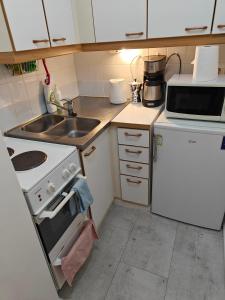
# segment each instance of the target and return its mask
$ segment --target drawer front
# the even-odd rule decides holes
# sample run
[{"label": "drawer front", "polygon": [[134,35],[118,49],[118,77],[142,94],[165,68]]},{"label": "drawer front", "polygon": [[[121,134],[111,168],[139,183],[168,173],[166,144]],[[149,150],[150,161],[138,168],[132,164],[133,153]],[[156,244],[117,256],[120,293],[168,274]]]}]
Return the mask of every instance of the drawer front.
[{"label": "drawer front", "polygon": [[147,148],[136,147],[121,145],[119,145],[119,155],[120,159],[128,161],[140,162],[145,163],[149,163],[149,149]]},{"label": "drawer front", "polygon": [[145,164],[138,163],[126,161],[120,161],[120,174],[128,175],[133,176],[145,178],[149,179],[149,165]]},{"label": "drawer front", "polygon": [[118,143],[120,144],[138,146],[145,147],[149,147],[149,138],[150,132],[147,130],[129,129],[122,128],[118,128]]},{"label": "drawer front", "polygon": [[123,200],[135,203],[144,205],[148,205],[149,201],[149,187],[148,180],[146,179],[139,178],[135,177],[131,177],[123,175],[121,175],[121,182],[122,198]]}]

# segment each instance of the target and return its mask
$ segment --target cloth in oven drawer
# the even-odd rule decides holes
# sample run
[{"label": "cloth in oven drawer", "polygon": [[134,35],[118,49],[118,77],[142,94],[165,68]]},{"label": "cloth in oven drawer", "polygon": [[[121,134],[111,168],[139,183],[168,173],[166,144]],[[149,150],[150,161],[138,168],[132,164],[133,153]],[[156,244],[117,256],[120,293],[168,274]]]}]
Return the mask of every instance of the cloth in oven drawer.
[{"label": "cloth in oven drawer", "polygon": [[61,263],[61,268],[65,278],[70,286],[72,285],[72,282],[75,277],[75,276],[85,262],[89,256],[93,246],[94,240],[98,239],[98,236],[96,232],[94,224],[92,220],[89,220],[84,227],[80,235],[73,246],[70,251],[66,256],[61,259],[62,265]]},{"label": "cloth in oven drawer", "polygon": [[75,193],[75,198],[76,196],[80,206],[79,210],[82,213],[86,212],[91,205],[92,205],[94,200],[89,189],[87,182],[85,178],[82,177],[77,180],[72,188],[72,189]]}]

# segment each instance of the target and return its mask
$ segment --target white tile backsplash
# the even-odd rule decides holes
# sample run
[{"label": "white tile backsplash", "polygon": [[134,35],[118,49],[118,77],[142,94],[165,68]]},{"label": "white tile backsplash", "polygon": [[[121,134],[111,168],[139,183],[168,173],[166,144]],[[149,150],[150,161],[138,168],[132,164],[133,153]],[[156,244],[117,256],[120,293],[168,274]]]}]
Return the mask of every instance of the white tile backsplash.
[{"label": "white tile backsplash", "polygon": [[[127,84],[127,96],[130,97],[129,83],[132,79],[130,68],[130,61],[124,60],[123,55],[115,51],[98,51],[100,52],[79,53],[75,54],[75,61],[78,84],[80,95],[87,96],[97,95],[98,96],[108,96],[108,80],[111,78],[124,78]],[[137,80],[142,81],[143,77],[143,57],[149,55],[160,54],[169,56],[171,54],[175,52],[180,54],[182,61],[182,73],[193,73],[193,65],[190,63],[194,60],[195,52],[195,46],[188,46],[186,47],[174,47],[164,48],[144,49],[140,49],[139,52],[140,57],[132,65],[132,70]],[[168,65],[166,76],[167,81],[173,74],[178,73],[179,67],[177,57],[173,56]],[[225,44],[220,47],[220,65],[224,67],[225,65]]]},{"label": "white tile backsplash", "polygon": [[[28,74],[12,77],[4,65],[0,65],[0,130],[4,131],[41,114],[46,112],[46,108],[44,99],[42,81],[45,77],[45,72],[41,60],[38,63],[38,71]],[[49,70],[54,80],[61,91],[63,97],[76,97],[79,95],[77,81],[74,58],[74,55],[66,55],[59,57],[46,59]]]}]

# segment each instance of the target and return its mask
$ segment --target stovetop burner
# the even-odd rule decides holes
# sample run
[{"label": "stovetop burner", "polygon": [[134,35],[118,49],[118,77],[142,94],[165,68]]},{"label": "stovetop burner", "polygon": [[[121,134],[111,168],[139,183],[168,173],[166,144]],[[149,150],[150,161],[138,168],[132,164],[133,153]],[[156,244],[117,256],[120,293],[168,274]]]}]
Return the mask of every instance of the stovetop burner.
[{"label": "stovetop burner", "polygon": [[8,152],[10,157],[14,154],[15,151],[13,151],[15,150],[9,147],[7,147]]},{"label": "stovetop burner", "polygon": [[40,151],[27,151],[29,152],[24,152],[20,154],[19,154],[12,158],[12,162],[16,171],[24,171],[29,170],[35,168],[39,166],[47,160],[47,156],[44,152]]}]

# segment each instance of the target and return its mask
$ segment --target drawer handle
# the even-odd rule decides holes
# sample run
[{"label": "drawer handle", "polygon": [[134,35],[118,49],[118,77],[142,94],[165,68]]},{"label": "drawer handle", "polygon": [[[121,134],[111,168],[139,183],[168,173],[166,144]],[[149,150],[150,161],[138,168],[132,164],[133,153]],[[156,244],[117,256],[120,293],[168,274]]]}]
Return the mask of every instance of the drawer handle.
[{"label": "drawer handle", "polygon": [[35,44],[42,43],[47,43],[50,41],[47,39],[44,39],[40,40],[35,40],[31,41]]},{"label": "drawer handle", "polygon": [[140,36],[144,35],[144,32],[129,32],[131,33],[127,32],[129,33],[125,33],[125,36],[129,37],[132,36]]},{"label": "drawer handle", "polygon": [[140,170],[144,169],[140,166],[137,166],[137,167],[129,165],[128,163],[126,166],[126,167],[130,169]]},{"label": "drawer handle", "polygon": [[126,132],[123,134],[126,136],[139,137],[143,136],[142,135],[141,133],[133,134]]},{"label": "drawer handle", "polygon": [[128,178],[126,179],[128,183],[140,184],[143,182],[139,180],[138,181],[132,180]]},{"label": "drawer handle", "polygon": [[138,155],[142,153],[142,151],[140,150],[135,151],[133,150],[126,149],[124,150],[128,153],[138,154]]},{"label": "drawer handle", "polygon": [[205,30],[209,27],[207,26],[202,26],[198,27],[186,27],[185,30],[186,31],[203,30]]},{"label": "drawer handle", "polygon": [[221,29],[225,28],[225,24],[221,24],[217,25],[218,30],[219,29]]},{"label": "drawer handle", "polygon": [[88,153],[87,151],[84,155],[86,157],[90,156],[96,149],[95,145],[94,147],[93,145]]},{"label": "drawer handle", "polygon": [[60,38],[56,38],[52,39],[53,42],[64,41],[67,39],[64,37]]}]

